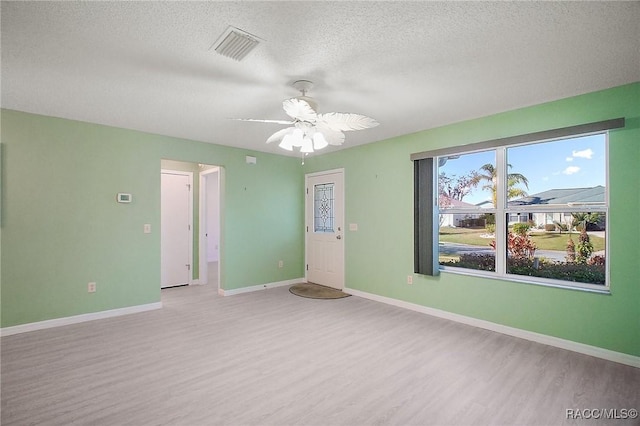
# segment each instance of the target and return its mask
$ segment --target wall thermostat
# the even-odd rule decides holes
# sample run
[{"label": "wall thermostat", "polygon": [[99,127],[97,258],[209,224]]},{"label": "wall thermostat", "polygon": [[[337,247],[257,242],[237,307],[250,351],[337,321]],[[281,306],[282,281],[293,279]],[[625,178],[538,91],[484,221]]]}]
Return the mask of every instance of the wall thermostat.
[{"label": "wall thermostat", "polygon": [[117,202],[120,203],[131,203],[132,199],[132,195],[128,193],[118,193],[117,196]]}]

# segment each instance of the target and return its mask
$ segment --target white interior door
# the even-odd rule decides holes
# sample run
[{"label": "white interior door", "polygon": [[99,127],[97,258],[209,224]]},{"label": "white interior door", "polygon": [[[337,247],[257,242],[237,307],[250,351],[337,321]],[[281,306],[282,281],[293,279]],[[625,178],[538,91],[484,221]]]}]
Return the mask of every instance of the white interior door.
[{"label": "white interior door", "polygon": [[307,281],[340,289],[344,289],[344,175],[342,170],[311,174],[306,176],[306,245]]},{"label": "white interior door", "polygon": [[161,175],[161,288],[183,285],[187,285],[190,281],[191,259],[191,187],[192,175],[187,172],[175,172],[163,171]]}]

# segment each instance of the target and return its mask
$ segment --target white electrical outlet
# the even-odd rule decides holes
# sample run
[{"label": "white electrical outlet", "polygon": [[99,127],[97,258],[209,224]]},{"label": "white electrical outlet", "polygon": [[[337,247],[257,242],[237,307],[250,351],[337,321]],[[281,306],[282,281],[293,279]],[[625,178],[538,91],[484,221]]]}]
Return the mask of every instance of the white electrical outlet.
[{"label": "white electrical outlet", "polygon": [[283,260],[280,260],[278,263],[278,268],[283,268],[284,265]]},{"label": "white electrical outlet", "polygon": [[89,282],[87,287],[87,291],[90,293],[95,293],[96,291],[96,283],[94,282]]},{"label": "white electrical outlet", "polygon": [[407,284],[411,285],[412,283],[413,285],[413,277],[412,275],[408,275],[407,278]]}]

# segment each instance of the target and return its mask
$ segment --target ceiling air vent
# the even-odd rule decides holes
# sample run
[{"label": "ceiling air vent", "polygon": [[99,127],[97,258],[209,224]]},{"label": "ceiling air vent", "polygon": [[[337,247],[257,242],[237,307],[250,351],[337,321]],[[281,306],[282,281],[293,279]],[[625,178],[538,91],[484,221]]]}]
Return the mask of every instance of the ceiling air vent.
[{"label": "ceiling air vent", "polygon": [[240,61],[246,57],[260,42],[259,38],[251,34],[237,28],[229,26],[221,36],[217,40],[212,47],[217,53],[235,60]]}]

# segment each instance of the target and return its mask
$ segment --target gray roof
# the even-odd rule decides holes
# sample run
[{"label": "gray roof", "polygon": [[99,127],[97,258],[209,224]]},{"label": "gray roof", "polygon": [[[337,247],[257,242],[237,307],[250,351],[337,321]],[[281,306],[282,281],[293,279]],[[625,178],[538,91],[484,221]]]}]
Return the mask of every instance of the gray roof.
[{"label": "gray roof", "polygon": [[509,206],[530,205],[565,205],[571,203],[601,203],[605,202],[605,187],[599,186],[584,188],[574,188],[552,189],[525,197],[509,201]]}]

